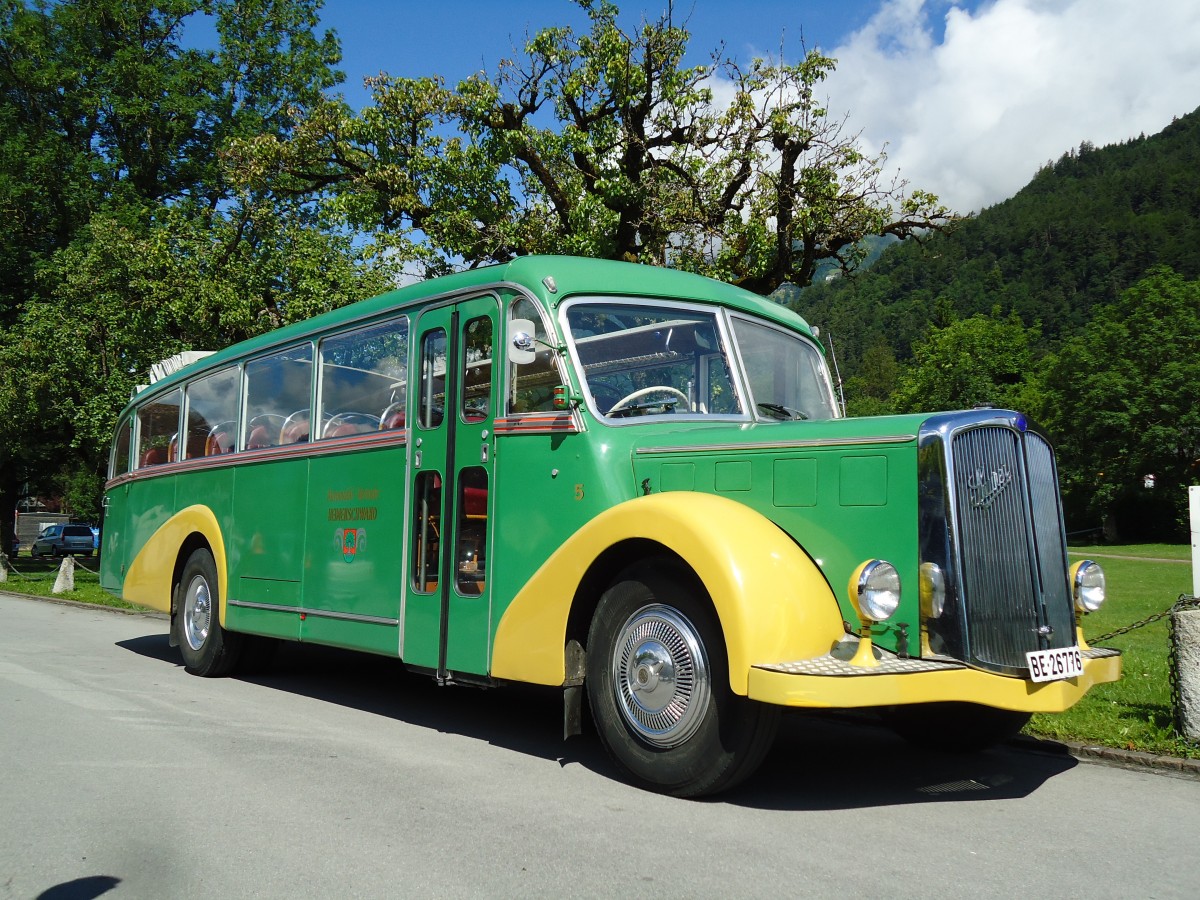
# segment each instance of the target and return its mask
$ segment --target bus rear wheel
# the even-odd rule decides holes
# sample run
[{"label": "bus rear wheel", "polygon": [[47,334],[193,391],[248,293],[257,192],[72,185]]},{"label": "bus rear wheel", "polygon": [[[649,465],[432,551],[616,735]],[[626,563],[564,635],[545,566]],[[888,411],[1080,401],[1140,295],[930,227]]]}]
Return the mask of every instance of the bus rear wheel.
[{"label": "bus rear wheel", "polygon": [[778,710],[734,694],[730,688],[724,643],[714,610],[691,574],[664,565],[642,565],[624,572],[602,597],[589,630],[586,680],[590,707],[601,740],[609,754],[634,783],[652,790],[685,798],[715,793],[733,786],[754,772],[772,744],[778,720]]},{"label": "bus rear wheel", "polygon": [[219,621],[219,592],[216,568],[211,552],[204,548],[196,550],[189,556],[176,589],[175,615],[172,620],[187,672],[206,677],[215,677],[229,674],[237,665],[242,649],[242,636],[223,629]]}]

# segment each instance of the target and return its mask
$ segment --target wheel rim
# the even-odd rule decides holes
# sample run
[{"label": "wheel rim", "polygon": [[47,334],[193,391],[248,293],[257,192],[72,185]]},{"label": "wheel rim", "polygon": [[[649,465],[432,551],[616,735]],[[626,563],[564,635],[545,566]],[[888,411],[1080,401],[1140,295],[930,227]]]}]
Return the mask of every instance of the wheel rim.
[{"label": "wheel rim", "polygon": [[212,599],[209,586],[204,576],[196,575],[189,583],[184,597],[183,614],[183,633],[188,646],[194,651],[200,650],[208,636],[212,620]]},{"label": "wheel rim", "polygon": [[704,647],[696,628],[676,610],[662,605],[650,605],[635,612],[619,631],[613,653],[612,670],[618,709],[627,726],[640,738],[653,746],[667,748],[678,746],[692,736],[702,721],[710,696],[710,676]]}]

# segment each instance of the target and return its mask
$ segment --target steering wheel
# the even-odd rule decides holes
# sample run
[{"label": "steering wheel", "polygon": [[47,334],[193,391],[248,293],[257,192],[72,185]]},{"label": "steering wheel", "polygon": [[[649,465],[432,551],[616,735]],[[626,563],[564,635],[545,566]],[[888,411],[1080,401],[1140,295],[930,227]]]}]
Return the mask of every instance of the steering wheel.
[{"label": "steering wheel", "polygon": [[625,396],[615,404],[607,411],[606,415],[611,415],[623,408],[632,401],[655,392],[664,392],[673,394],[679,397],[686,404],[690,401],[684,393],[673,387],[665,385],[658,385],[643,388],[635,391]]}]

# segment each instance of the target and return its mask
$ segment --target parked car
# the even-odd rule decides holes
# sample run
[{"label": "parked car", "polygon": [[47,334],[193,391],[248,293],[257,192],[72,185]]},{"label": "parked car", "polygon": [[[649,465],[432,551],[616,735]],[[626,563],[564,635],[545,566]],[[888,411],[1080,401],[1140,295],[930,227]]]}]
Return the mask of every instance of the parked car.
[{"label": "parked car", "polygon": [[30,553],[33,558],[48,556],[56,557],[70,555],[92,556],[94,549],[94,538],[91,528],[87,525],[75,525],[53,524],[44,529],[31,546]]}]

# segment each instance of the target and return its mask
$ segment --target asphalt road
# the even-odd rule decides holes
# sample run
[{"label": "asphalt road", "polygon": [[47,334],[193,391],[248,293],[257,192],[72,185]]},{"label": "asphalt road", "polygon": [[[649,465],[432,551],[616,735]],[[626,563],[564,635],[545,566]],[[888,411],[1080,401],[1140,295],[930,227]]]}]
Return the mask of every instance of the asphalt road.
[{"label": "asphalt road", "polygon": [[682,801],[649,794],[622,784],[591,737],[562,742],[559,698],[552,691],[440,688],[386,660],[315,648],[287,647],[268,675],[212,681],[188,676],[166,641],[164,619],[0,595],[0,898],[471,897],[818,897],[1191,898],[1200,893],[1200,781],[1006,748],[967,758],[916,753],[883,729],[790,714],[772,756],[749,784],[711,801]]}]

